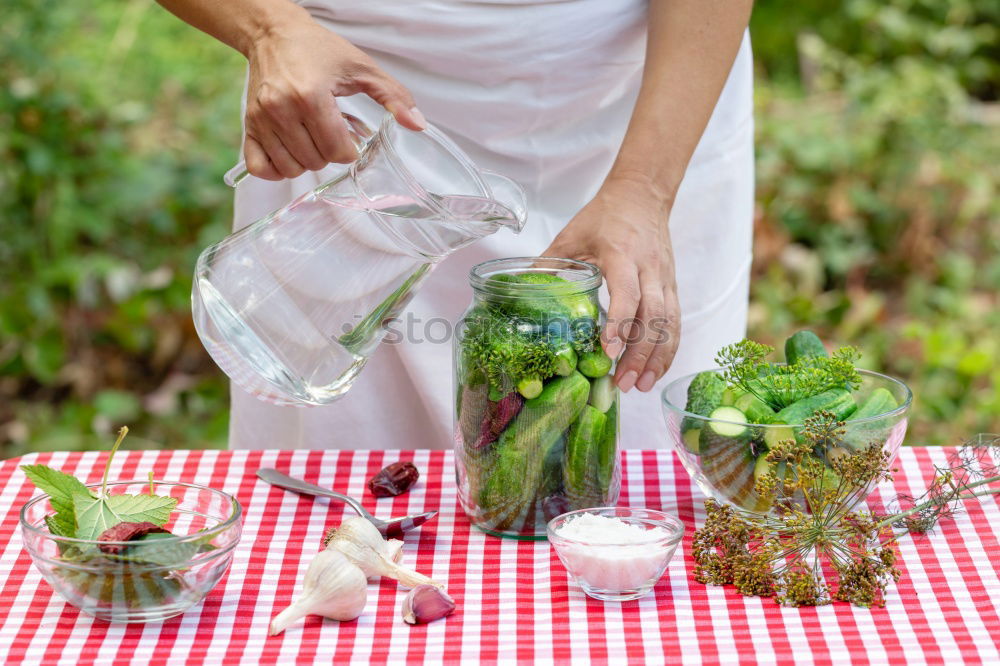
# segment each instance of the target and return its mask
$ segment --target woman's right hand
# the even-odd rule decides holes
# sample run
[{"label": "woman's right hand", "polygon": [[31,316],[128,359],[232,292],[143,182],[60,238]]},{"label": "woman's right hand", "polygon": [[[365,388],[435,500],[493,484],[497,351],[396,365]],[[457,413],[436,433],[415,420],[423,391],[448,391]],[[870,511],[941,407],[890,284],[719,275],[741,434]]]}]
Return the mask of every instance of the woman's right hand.
[{"label": "woman's right hand", "polygon": [[347,163],[357,159],[357,151],[336,103],[335,97],[364,93],[384,107],[404,128],[423,130],[427,124],[407,88],[383,71],[365,52],[307,17],[273,28],[252,41],[246,53],[249,63],[249,78],[245,124],[244,157],[249,173],[268,180],[296,177],[307,170],[319,170],[331,162]]}]

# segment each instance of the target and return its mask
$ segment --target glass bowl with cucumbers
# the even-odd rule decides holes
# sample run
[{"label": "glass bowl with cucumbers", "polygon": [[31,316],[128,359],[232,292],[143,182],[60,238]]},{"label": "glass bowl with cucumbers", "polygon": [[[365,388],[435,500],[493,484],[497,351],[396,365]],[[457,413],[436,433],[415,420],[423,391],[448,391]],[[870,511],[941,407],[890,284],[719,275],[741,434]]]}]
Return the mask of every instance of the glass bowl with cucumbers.
[{"label": "glass bowl with cucumbers", "polygon": [[555,258],[526,257],[494,260],[474,266],[470,274],[474,300],[457,326],[454,351],[455,377],[455,450],[459,500],[475,526],[492,535],[532,539],[545,538],[548,520],[573,509],[614,505],[618,498],[620,479],[618,456],[618,392],[612,383],[613,361],[602,351],[599,335],[604,316],[596,296],[603,277],[597,267],[584,262]]},{"label": "glass bowl with cucumbers", "polygon": [[[901,380],[854,366],[861,353],[849,346],[830,351],[814,333],[800,330],[785,341],[785,362],[769,361],[771,347],[747,340],[722,348],[716,358],[719,368],[682,377],[667,385],[662,393],[662,406],[670,440],[687,472],[705,494],[742,510],[763,513],[777,509],[787,500],[795,499],[800,488],[774,450],[784,450],[794,443],[806,447],[831,488],[838,486],[838,459],[878,446],[893,460],[904,438],[913,393]],[[822,418],[839,422],[834,430],[818,438],[808,426]],[[778,481],[777,489],[758,485],[764,476]]]}]

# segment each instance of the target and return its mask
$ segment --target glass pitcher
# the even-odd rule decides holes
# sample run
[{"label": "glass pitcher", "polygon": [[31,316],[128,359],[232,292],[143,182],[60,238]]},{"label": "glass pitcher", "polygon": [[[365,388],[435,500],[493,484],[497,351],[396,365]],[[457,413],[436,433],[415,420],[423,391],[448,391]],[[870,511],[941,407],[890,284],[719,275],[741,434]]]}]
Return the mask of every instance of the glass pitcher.
[{"label": "glass pitcher", "polygon": [[526,218],[524,193],[510,178],[478,169],[455,144],[433,127],[417,132],[400,127],[388,113],[375,133],[354,117],[344,117],[359,148],[359,157],[343,173],[264,218],[203,251],[196,264],[192,300],[193,318],[199,336],[214,361],[238,386],[261,399],[278,404],[319,405],[331,403],[347,391],[386,332],[386,325],[401,312],[433,267],[452,252],[504,227],[520,232]]}]

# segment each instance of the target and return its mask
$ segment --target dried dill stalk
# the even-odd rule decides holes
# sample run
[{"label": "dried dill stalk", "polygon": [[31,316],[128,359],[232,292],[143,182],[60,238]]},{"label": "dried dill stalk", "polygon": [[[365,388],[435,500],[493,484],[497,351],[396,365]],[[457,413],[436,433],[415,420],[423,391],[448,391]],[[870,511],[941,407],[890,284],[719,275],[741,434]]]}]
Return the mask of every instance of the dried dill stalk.
[{"label": "dried dill stalk", "polygon": [[948,467],[935,467],[935,476],[927,491],[919,497],[898,496],[889,506],[891,510],[884,514],[869,511],[862,505],[872,485],[893,479],[888,456],[878,443],[832,462],[832,476],[823,462],[808,454],[817,448],[824,449],[842,439],[845,425],[829,412],[819,412],[805,422],[803,441],[786,440],[767,453],[772,470],[782,463],[787,470],[779,480],[772,471],[758,479],[756,490],[763,496],[782,496],[777,514],[764,515],[740,511],[707,499],[705,525],[695,532],[692,551],[696,564],[694,574],[698,582],[716,585],[732,584],[740,594],[774,598],[780,604],[792,606],[815,606],[842,600],[863,607],[884,606],[886,588],[899,579],[894,542],[907,533],[926,533],[942,519],[962,509],[962,501],[1000,492],[989,484],[1000,481],[1000,439],[967,444],[949,459]]}]

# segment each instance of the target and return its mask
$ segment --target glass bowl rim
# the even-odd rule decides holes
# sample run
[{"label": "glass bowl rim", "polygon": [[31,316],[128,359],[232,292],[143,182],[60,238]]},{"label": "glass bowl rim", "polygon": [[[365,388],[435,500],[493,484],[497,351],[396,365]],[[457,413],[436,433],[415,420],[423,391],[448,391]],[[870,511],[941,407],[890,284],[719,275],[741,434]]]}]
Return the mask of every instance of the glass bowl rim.
[{"label": "glass bowl rim", "polygon": [[[679,543],[683,538],[686,529],[684,523],[677,516],[663,511],[638,507],[594,507],[570,511],[559,515],[550,520],[546,526],[546,534],[553,547],[558,548],[557,542],[577,545],[599,547],[630,547],[654,545],[673,545]],[[558,522],[568,520],[570,517],[587,513],[595,513],[600,516],[609,511],[616,511],[641,512],[647,514],[645,518],[629,515],[616,515],[608,516],[628,520],[633,520],[655,525],[662,528],[668,532],[666,537],[635,543],[623,543],[593,542],[561,535],[556,533],[554,525]]]},{"label": "glass bowl rim", "polygon": [[[194,483],[168,481],[152,479],[152,484],[164,486],[176,486],[210,492],[228,500],[232,508],[231,515],[222,522],[210,529],[185,535],[173,535],[157,540],[157,544],[173,544],[205,539],[209,535],[222,533],[240,521],[243,513],[242,505],[236,497],[225,491]],[[22,507],[19,513],[19,520],[22,530],[33,532],[41,537],[62,543],[92,545],[102,544],[135,546],[135,541],[102,541],[59,536],[28,522],[26,516],[30,507],[51,497],[44,493],[29,499]],[[109,481],[107,486],[149,485],[150,479],[137,480]],[[102,486],[101,482],[83,484],[89,488]]]},{"label": "glass bowl rim", "polygon": [[503,283],[504,293],[508,295],[536,295],[540,292],[554,291],[561,295],[566,295],[586,292],[599,288],[603,281],[603,275],[599,267],[592,263],[580,260],[548,256],[523,256],[492,259],[474,265],[469,272],[469,281],[473,288],[489,292],[493,290],[487,283],[489,278],[499,274],[509,274],[517,272],[550,272],[558,270],[574,270],[580,272],[579,276],[569,277],[567,285],[510,283]]},{"label": "glass bowl rim", "polygon": [[[675,379],[665,386],[661,392],[661,401],[664,406],[686,418],[708,422],[728,423],[736,425],[746,425],[758,428],[778,428],[801,427],[805,424],[768,424],[740,423],[712,418],[686,411],[669,401],[668,394],[677,385],[687,380],[691,380],[702,372],[712,372],[721,373],[724,368],[714,368],[709,370],[688,374]],[[892,410],[861,419],[849,420],[849,424],[863,424],[884,419],[891,416],[900,416],[906,413],[912,403],[913,393],[906,383],[899,379],[876,371],[858,368],[860,375],[868,376],[883,380],[902,388],[905,398],[902,403]]]}]

